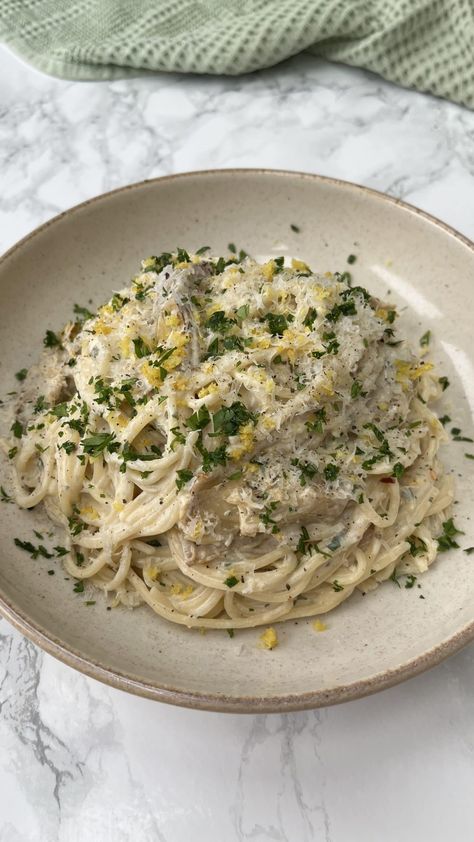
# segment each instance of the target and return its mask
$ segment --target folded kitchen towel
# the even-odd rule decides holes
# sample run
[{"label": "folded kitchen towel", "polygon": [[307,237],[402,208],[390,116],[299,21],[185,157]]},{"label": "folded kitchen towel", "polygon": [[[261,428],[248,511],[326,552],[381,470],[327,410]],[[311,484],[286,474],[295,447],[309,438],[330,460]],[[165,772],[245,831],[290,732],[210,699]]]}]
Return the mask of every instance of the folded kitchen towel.
[{"label": "folded kitchen towel", "polygon": [[308,52],[330,60],[368,69],[402,85],[431,93],[474,107],[474,0],[0,0],[0,40],[40,70],[66,79],[95,80],[118,78],[141,70],[236,75],[271,66],[300,52]]}]

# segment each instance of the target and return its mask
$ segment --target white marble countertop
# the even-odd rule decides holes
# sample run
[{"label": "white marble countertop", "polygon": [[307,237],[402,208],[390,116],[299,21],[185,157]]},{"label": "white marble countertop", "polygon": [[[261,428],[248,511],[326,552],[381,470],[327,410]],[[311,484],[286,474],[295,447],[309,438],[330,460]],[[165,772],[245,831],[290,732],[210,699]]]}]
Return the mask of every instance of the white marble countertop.
[{"label": "white marble countertop", "polygon": [[[233,716],[175,709],[118,692],[76,673],[43,653],[0,620],[0,842],[225,842],[425,842],[474,839],[474,814],[471,803],[474,780],[474,645],[425,675],[376,696],[333,708],[289,715]],[[276,69],[240,79],[186,78],[164,75],[110,83],[68,83],[41,76],[0,49],[0,252],[47,218],[91,196],[134,181],[177,171],[214,167],[259,166],[305,170],[353,180],[399,196],[431,212],[474,238],[474,114],[456,105],[397,88],[369,74],[303,57]]]}]

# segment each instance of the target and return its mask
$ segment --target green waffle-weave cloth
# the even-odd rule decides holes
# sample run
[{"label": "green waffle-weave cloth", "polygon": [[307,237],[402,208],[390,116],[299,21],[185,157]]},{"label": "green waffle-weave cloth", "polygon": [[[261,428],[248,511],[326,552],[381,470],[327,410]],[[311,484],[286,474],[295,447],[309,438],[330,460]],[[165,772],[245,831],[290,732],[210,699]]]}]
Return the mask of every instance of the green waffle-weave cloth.
[{"label": "green waffle-weave cloth", "polygon": [[330,60],[368,69],[391,81],[474,107],[474,0],[127,0],[0,0],[0,40],[39,70],[63,78],[77,80],[101,80],[122,77],[140,70],[237,75],[272,66],[300,52],[312,53]]}]

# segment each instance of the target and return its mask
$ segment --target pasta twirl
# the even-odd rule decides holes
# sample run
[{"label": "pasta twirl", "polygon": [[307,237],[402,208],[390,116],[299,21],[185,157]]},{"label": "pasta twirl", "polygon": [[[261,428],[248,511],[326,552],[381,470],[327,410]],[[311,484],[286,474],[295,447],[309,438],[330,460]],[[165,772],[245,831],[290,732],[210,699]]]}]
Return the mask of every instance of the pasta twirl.
[{"label": "pasta twirl", "polygon": [[357,588],[367,591],[394,574],[412,576],[425,570],[437,555],[436,539],[453,497],[451,480],[444,475],[436,453],[445,433],[430,405],[440,390],[430,363],[416,355],[395,332],[396,310],[352,283],[348,273],[317,275],[299,260],[286,267],[282,257],[261,264],[243,254],[217,259],[202,252],[191,256],[182,249],[142,261],[141,272],[94,315],[81,308],[59,336],[48,330],[43,358],[26,379],[16,422],[24,432],[10,447],[14,496],[19,506],[30,508],[43,503],[51,519],[66,531],[66,571],[79,580],[88,580],[131,608],[144,601],[164,619],[190,627],[229,628],[251,627],[331,611]]}]

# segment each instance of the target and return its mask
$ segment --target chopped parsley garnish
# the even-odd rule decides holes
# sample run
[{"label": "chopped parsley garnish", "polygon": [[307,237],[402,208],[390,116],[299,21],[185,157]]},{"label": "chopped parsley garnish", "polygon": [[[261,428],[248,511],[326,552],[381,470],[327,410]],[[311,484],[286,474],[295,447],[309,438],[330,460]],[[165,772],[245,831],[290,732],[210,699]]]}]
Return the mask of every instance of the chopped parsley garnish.
[{"label": "chopped parsley garnish", "polygon": [[325,345],[325,352],[330,355],[337,355],[339,348],[339,343],[335,337],[335,332],[325,332],[322,337],[325,342],[327,342],[327,345]]},{"label": "chopped parsley garnish", "polygon": [[293,316],[290,314],[279,314],[267,313],[263,319],[268,322],[268,331],[274,336],[282,337],[284,331],[288,329],[288,323],[293,320]]},{"label": "chopped parsley garnish", "polygon": [[391,325],[395,320],[396,316],[397,315],[395,310],[389,310],[387,314],[387,323],[388,321]]},{"label": "chopped parsley garnish", "polygon": [[228,251],[234,254],[238,253],[237,252],[237,249],[234,243],[232,242],[230,243],[229,243],[227,247]]},{"label": "chopped parsley garnish", "polygon": [[469,555],[473,554],[474,552],[474,546],[472,547],[470,547],[463,549],[463,553],[464,552]]},{"label": "chopped parsley garnish", "polygon": [[350,272],[346,271],[342,273],[338,272],[334,273],[335,278],[338,282],[345,283],[346,283],[349,288],[351,287],[352,283],[352,277]]},{"label": "chopped parsley garnish", "polygon": [[313,552],[317,552],[325,557],[330,558],[330,554],[325,552],[320,549],[317,543],[311,540],[307,528],[302,525],[299,538],[296,548],[296,552],[302,554],[307,554],[312,555]]},{"label": "chopped parsley garnish", "polygon": [[443,532],[441,536],[439,536],[437,540],[439,552],[443,552],[453,548],[459,548],[459,544],[454,540],[454,536],[458,534],[465,534],[456,528],[453,521],[453,518],[450,518],[442,524],[443,528]]},{"label": "chopped parsley garnish", "polygon": [[223,340],[224,349],[228,351],[235,351],[233,350],[243,351],[244,347],[244,340],[240,337],[233,335],[226,337]]},{"label": "chopped parsley garnish", "polygon": [[82,322],[94,318],[94,314],[87,308],[81,306],[75,303],[73,310],[75,315],[76,315],[80,318],[75,321]]},{"label": "chopped parsley garnish", "polygon": [[133,408],[136,403],[132,393],[132,389],[133,385],[137,382],[137,378],[130,378],[123,381],[119,387],[117,387],[116,392],[118,396],[123,395],[123,399]]},{"label": "chopped parsley garnish", "polygon": [[41,556],[48,559],[53,557],[53,554],[48,551],[41,543],[36,548],[32,543],[28,541],[22,541],[18,538],[14,538],[14,543],[17,547],[27,552],[35,559]]},{"label": "chopped parsley garnish", "polygon": [[[342,291],[341,294],[342,299],[345,301],[354,296],[359,296],[366,302],[370,302],[370,295],[368,291],[363,287],[359,286],[349,287],[349,288]],[[342,276],[340,280],[343,280]]]},{"label": "chopped parsley garnish", "polygon": [[[153,255],[148,258],[142,262],[143,268],[145,272],[152,271],[158,273],[162,271],[165,267],[171,263],[173,259],[172,254],[164,251],[161,255],[157,256]],[[189,261],[189,255],[188,258]]]},{"label": "chopped parsley garnish", "polygon": [[212,416],[214,433],[218,433],[222,435],[232,436],[237,435],[240,427],[250,422],[256,424],[257,418],[256,414],[248,410],[246,406],[238,401],[227,407],[223,407]]},{"label": "chopped parsley garnish", "polygon": [[236,314],[237,318],[241,321],[245,320],[248,317],[249,313],[249,309],[250,309],[248,304],[240,306],[236,311]]},{"label": "chopped parsley garnish", "polygon": [[412,574],[408,574],[406,577],[405,585],[405,589],[409,589],[413,588],[417,578],[416,576]]},{"label": "chopped parsley garnish", "polygon": [[[123,447],[121,455],[123,460],[120,469],[120,473],[125,473],[128,461],[135,461],[139,460],[144,461],[152,461],[161,457],[162,454],[160,449],[155,445],[151,445],[151,453],[138,453],[134,447],[128,442],[126,442]],[[150,472],[141,472],[143,477],[143,473],[150,474]]]},{"label": "chopped parsley garnish", "polygon": [[297,459],[293,459],[292,464],[300,469],[300,484],[302,487],[306,486],[307,479],[311,479],[317,474],[317,470],[315,466],[310,462],[302,462]]},{"label": "chopped parsley garnish", "polygon": [[185,249],[178,247],[177,250],[177,262],[189,262],[190,258],[189,254],[188,253]]},{"label": "chopped parsley garnish", "polygon": [[229,475],[227,478],[230,481],[234,481],[241,478],[242,476],[242,470],[238,470]]},{"label": "chopped parsley garnish", "polygon": [[393,471],[392,476],[397,478],[398,480],[402,476],[405,470],[405,469],[402,463],[398,462],[393,465]]},{"label": "chopped parsley garnish", "polygon": [[206,427],[210,420],[210,416],[209,411],[206,406],[202,406],[185,421],[185,425],[192,430],[201,430]]},{"label": "chopped parsley garnish", "polygon": [[332,583],[333,590],[336,592],[339,592],[343,590],[344,588],[344,586],[340,584],[337,580],[334,580]]},{"label": "chopped parsley garnish", "polygon": [[225,333],[229,331],[236,322],[232,319],[228,318],[223,310],[219,310],[212,314],[205,324],[206,327],[216,333]]},{"label": "chopped parsley garnish", "polygon": [[65,402],[58,404],[49,410],[49,415],[52,415],[59,419],[64,417],[68,415],[69,409],[68,404]]},{"label": "chopped parsley garnish", "polygon": [[302,526],[298,543],[296,547],[296,552],[303,554],[306,554],[308,551],[311,555],[312,548],[311,547],[311,540],[307,528],[304,526]]},{"label": "chopped parsley garnish", "polygon": [[66,422],[68,426],[78,432],[82,436],[84,433],[85,429],[88,419],[88,412],[83,418],[83,420],[79,419],[71,419]]},{"label": "chopped parsley garnish", "polygon": [[357,312],[355,307],[355,303],[353,298],[349,298],[349,299],[340,304],[334,305],[332,309],[326,314],[326,320],[333,323],[337,322],[342,316],[356,315]]},{"label": "chopped parsley garnish", "polygon": [[440,417],[439,416],[439,420],[442,425],[445,426],[445,424],[450,422],[451,420],[450,416],[446,414]]},{"label": "chopped parsley garnish", "polygon": [[61,557],[67,554],[69,552],[68,551],[65,547],[61,546],[58,545],[53,548],[55,551],[57,555],[57,557]]},{"label": "chopped parsley garnish", "polygon": [[203,255],[204,254],[208,251],[210,250],[210,246],[203,246],[196,250],[195,254],[199,256]]},{"label": "chopped parsley garnish", "polygon": [[362,468],[365,470],[369,470],[377,462],[381,461],[386,457],[392,456],[388,442],[383,433],[376,425],[372,423],[364,424],[364,429],[370,429],[374,434],[378,441],[381,442],[381,446],[378,448],[378,452],[362,463]]},{"label": "chopped parsley garnish", "polygon": [[44,395],[40,395],[37,399],[34,405],[33,409],[35,414],[42,412],[47,408],[47,404],[46,404]]},{"label": "chopped parsley garnish", "polygon": [[412,535],[411,537],[407,537],[406,540],[410,547],[409,551],[411,556],[414,557],[425,554],[427,551],[427,546],[425,542],[420,538],[416,536]]},{"label": "chopped parsley garnish", "polygon": [[8,450],[8,458],[11,459],[12,459],[17,455],[18,451],[18,447],[15,446]]},{"label": "chopped parsley garnish", "polygon": [[84,581],[82,580],[77,580],[73,588],[74,593],[78,593],[82,594],[84,591]]},{"label": "chopped parsley garnish", "polygon": [[145,287],[143,283],[141,282],[134,281],[135,293],[135,299],[140,301],[144,300],[148,293],[150,293],[153,288],[153,284],[148,285],[150,286]]},{"label": "chopped parsley garnish", "polygon": [[351,387],[351,398],[354,399],[358,397],[358,396],[362,396],[364,397],[367,393],[362,391],[362,385],[359,381],[355,380],[354,380]]},{"label": "chopped parsley garnish", "polygon": [[300,233],[301,230],[300,227],[293,223],[290,224],[290,228],[293,232],[297,233]]},{"label": "chopped parsley garnish", "polygon": [[314,307],[310,307],[307,312],[305,317],[303,321],[303,325],[311,329],[313,326],[314,322],[317,317],[317,312]]},{"label": "chopped parsley garnish", "polygon": [[[114,394],[114,389],[109,385],[105,384],[103,379],[101,377],[97,377],[94,385],[95,399],[98,403],[103,404],[107,404],[112,409],[114,405],[111,400]],[[92,377],[88,383],[92,383],[93,379]]]},{"label": "chopped parsley garnish", "polygon": [[232,638],[234,637],[234,629],[232,628],[227,628],[227,632],[229,637]]},{"label": "chopped parsley garnish", "polygon": [[82,440],[81,442],[84,452],[92,456],[98,456],[106,450],[112,452],[118,449],[119,443],[115,441],[115,433],[98,433]]},{"label": "chopped parsley garnish", "polygon": [[395,567],[393,571],[389,579],[389,580],[393,582],[400,588],[401,588],[398,575]]},{"label": "chopped parsley garnish", "polygon": [[[150,363],[153,367],[157,367],[160,368],[160,373],[163,380],[168,372],[163,368],[163,364],[169,359],[176,349],[176,347],[172,347],[163,351],[160,347],[155,353],[160,353],[157,359]],[[164,371],[164,376],[162,375]]]},{"label": "chopped parsley garnish", "polygon": [[224,257],[219,257],[214,266],[215,275],[223,273],[225,269],[228,264]]},{"label": "chopped parsley garnish", "polygon": [[115,293],[112,298],[110,302],[112,309],[116,312],[120,310],[125,304],[129,302],[130,298],[122,297],[119,293]]},{"label": "chopped parsley garnish", "polygon": [[142,358],[150,355],[152,352],[151,348],[146,344],[142,337],[138,337],[133,339],[134,350],[137,358]]},{"label": "chopped parsley garnish", "polygon": [[438,378],[438,381],[442,387],[442,391],[444,391],[449,387],[450,383],[448,377],[444,376]]},{"label": "chopped parsley garnish", "polygon": [[176,471],[177,475],[176,484],[178,490],[179,490],[192,479],[194,475],[192,471],[188,469],[181,469]]},{"label": "chopped parsley garnish", "polygon": [[373,432],[377,439],[381,442],[383,442],[385,437],[383,433],[375,424],[371,423],[366,423],[368,424],[364,424],[364,429],[369,429]]},{"label": "chopped parsley garnish", "polygon": [[339,473],[340,469],[339,467],[332,463],[330,463],[324,467],[323,473],[327,481],[335,481]]},{"label": "chopped parsley garnish", "polygon": [[465,453],[464,452],[464,456],[469,459],[474,459],[474,455],[473,454]]},{"label": "chopped parsley garnish", "polygon": [[6,503],[10,503],[12,502],[12,498],[7,493],[3,487],[4,486],[0,486],[0,498],[2,502]]},{"label": "chopped parsley garnish", "polygon": [[43,342],[44,346],[48,348],[58,347],[60,348],[62,347],[61,342],[57,335],[51,330],[47,330]]},{"label": "chopped parsley garnish", "polygon": [[271,532],[275,534],[280,531],[277,522],[273,519],[272,514],[277,507],[278,503],[274,501],[265,506],[265,511],[259,515],[261,522],[266,526],[272,526]]},{"label": "chopped parsley garnish", "polygon": [[173,433],[174,438],[171,442],[171,447],[173,450],[177,443],[181,444],[185,444],[186,439],[182,432],[178,429],[180,428],[176,426],[176,427],[171,428],[170,432]]},{"label": "chopped parsley garnish", "polygon": [[314,413],[315,417],[314,421],[309,420],[305,422],[305,427],[311,432],[315,432],[319,434],[323,434],[323,424],[327,422],[326,412],[325,408],[321,408]]},{"label": "chopped parsley garnish", "polygon": [[362,464],[362,468],[367,471],[371,469],[375,463],[382,460],[383,456],[379,454],[375,454],[368,459],[363,461]]},{"label": "chopped parsley garnish", "polygon": [[419,343],[421,347],[426,347],[430,344],[431,334],[430,330],[427,330],[420,339]]},{"label": "chopped parsley garnish", "polygon": [[312,356],[318,360],[326,354],[337,355],[340,346],[337,340],[334,332],[325,332],[322,336],[323,341],[328,343],[322,347],[324,347],[324,351],[313,351]]},{"label": "chopped parsley garnish", "polygon": [[207,353],[206,357],[218,356],[219,354],[219,340],[216,336],[211,342],[208,347],[207,349]]},{"label": "chopped parsley garnish", "polygon": [[22,369],[15,373],[15,378],[19,381],[23,381],[26,379],[28,372],[29,371],[25,368]]},{"label": "chopped parsley garnish", "polygon": [[196,443],[196,447],[202,457],[202,468],[204,473],[209,473],[216,467],[219,465],[225,465],[227,461],[227,453],[225,445],[222,445],[214,450],[212,452],[203,446],[202,439],[198,439]]},{"label": "chopped parsley garnish", "polygon": [[85,524],[79,519],[76,512],[68,518],[68,523],[71,534],[74,536],[78,535],[85,528]]},{"label": "chopped parsley garnish", "polygon": [[15,438],[20,439],[22,438],[23,432],[23,427],[21,423],[17,420],[15,420],[10,429],[13,434]]},{"label": "chopped parsley garnish", "polygon": [[227,587],[232,588],[236,586],[234,585],[237,585],[239,581],[234,575],[231,576],[224,580],[224,583]]},{"label": "chopped parsley garnish", "polygon": [[347,258],[347,263],[351,265],[355,263],[357,259],[356,255],[352,254],[350,254]]},{"label": "chopped parsley garnish", "polygon": [[35,558],[36,549],[34,545],[28,541],[22,541],[18,538],[14,538],[14,543],[17,547],[29,553]]},{"label": "chopped parsley garnish", "polygon": [[472,443],[474,439],[467,437],[463,436],[460,428],[455,427],[451,429],[451,433],[454,441],[464,441]]}]

